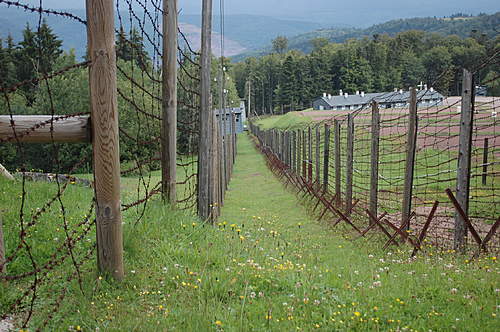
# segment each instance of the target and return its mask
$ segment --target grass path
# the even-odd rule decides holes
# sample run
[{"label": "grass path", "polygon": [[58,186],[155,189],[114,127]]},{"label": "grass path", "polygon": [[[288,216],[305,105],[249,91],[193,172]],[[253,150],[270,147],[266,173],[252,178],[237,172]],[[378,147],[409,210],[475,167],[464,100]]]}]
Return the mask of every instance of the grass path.
[{"label": "grass path", "polygon": [[[40,288],[36,314],[32,321],[33,331],[48,315],[44,303],[52,304],[62,288],[67,290],[67,297],[47,325],[46,330],[63,331],[335,331],[496,331],[499,325],[500,307],[500,270],[495,257],[485,257],[473,263],[466,263],[464,258],[450,253],[438,253],[429,248],[425,256],[409,262],[408,248],[383,253],[368,243],[349,241],[325,224],[317,222],[308,217],[306,211],[270,172],[247,136],[240,136],[237,162],[220,221],[213,227],[199,222],[196,218],[166,209],[160,201],[150,203],[143,220],[137,224],[133,209],[124,215],[124,236],[126,279],[120,285],[95,273],[95,260],[90,260],[83,268],[83,295],[76,282],[64,283],[64,274],[73,269],[53,273],[54,284]],[[9,300],[17,289],[0,285],[0,304]]]}]

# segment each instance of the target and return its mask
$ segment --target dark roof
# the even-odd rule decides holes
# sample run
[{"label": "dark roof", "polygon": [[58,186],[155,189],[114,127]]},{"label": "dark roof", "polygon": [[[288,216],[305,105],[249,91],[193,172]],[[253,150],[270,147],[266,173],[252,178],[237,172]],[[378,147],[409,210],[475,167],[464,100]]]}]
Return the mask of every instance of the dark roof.
[{"label": "dark roof", "polygon": [[[244,112],[244,110],[240,108],[226,108],[225,111],[226,114],[230,114],[232,113],[236,114],[240,114]],[[217,109],[213,111],[217,112],[215,113],[218,115],[224,112]]]},{"label": "dark roof", "polygon": [[[338,106],[365,105],[371,103],[372,101],[376,101],[380,103],[408,103],[410,96],[410,91],[402,91],[402,93],[398,92],[367,93],[363,95],[358,94],[343,96],[338,95],[329,97],[319,97],[315,100],[321,99],[331,106],[334,107]],[[417,93],[417,100],[421,100],[444,99],[444,96],[434,90],[419,90]]]}]

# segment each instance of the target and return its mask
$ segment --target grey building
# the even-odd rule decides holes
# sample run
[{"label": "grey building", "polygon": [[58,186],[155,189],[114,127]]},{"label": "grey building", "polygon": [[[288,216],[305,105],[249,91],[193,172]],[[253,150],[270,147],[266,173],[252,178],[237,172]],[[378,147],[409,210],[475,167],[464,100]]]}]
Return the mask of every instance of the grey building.
[{"label": "grey building", "polygon": [[[380,108],[404,108],[409,107],[410,91],[396,90],[392,92],[372,93],[356,92],[356,94],[350,95],[340,90],[339,95],[334,96],[324,93],[323,96],[316,98],[313,102],[313,110],[355,110],[368,107],[372,101],[377,101]],[[418,107],[428,107],[442,105],[444,98],[444,96],[432,88],[428,89],[425,88],[417,91]]]},{"label": "grey building", "polygon": [[245,103],[240,101],[240,107],[236,108],[226,108],[224,112],[218,109],[215,111],[218,121],[222,116],[222,120],[225,121],[226,133],[230,133],[232,115],[235,115],[236,133],[240,133],[245,130],[246,116]]}]

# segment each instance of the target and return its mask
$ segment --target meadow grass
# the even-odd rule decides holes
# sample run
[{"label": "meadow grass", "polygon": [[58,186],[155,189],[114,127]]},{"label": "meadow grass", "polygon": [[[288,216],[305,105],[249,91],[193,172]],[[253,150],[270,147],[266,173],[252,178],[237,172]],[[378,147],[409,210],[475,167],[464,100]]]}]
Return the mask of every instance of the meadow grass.
[{"label": "meadow grass", "polygon": [[[54,272],[54,283],[41,288],[31,329],[44,320],[45,305],[53,303],[55,294],[62,288],[67,289],[68,295],[46,329],[60,331],[141,331],[145,330],[166,331],[451,331],[496,331],[499,325],[500,270],[496,258],[490,255],[471,262],[465,257],[449,252],[441,252],[429,247],[414,260],[409,260],[409,247],[397,247],[385,252],[380,250],[380,243],[351,240],[348,233],[332,229],[325,223],[314,221],[292,193],[287,191],[271,173],[247,136],[240,135],[236,166],[219,222],[214,225],[205,225],[194,217],[169,209],[156,200],[147,206],[145,217],[135,225],[135,210],[124,214],[124,235],[126,278],[122,283],[117,283],[96,272],[94,257],[83,268],[83,295],[75,281],[65,283],[57,278],[71,271],[70,265]],[[2,308],[22,289],[23,284],[0,284]],[[33,183],[30,192],[43,192],[50,189],[50,185]],[[92,197],[86,188],[74,187],[75,195]],[[50,237],[53,230],[47,227],[38,230]],[[13,204],[13,198],[5,198],[1,204]],[[8,184],[9,195],[16,185]],[[22,318],[22,312],[14,316]]]}]

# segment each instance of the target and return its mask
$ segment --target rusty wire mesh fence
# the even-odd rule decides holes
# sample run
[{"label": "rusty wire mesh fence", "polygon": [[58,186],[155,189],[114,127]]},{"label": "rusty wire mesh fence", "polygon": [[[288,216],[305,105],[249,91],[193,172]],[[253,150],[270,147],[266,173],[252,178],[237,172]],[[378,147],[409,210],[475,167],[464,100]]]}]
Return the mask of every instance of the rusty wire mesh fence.
[{"label": "rusty wire mesh fence", "polygon": [[[41,1],[38,6],[31,6],[22,2],[0,0],[1,10],[24,11],[26,17],[35,16],[37,24],[31,31],[34,42],[30,57],[24,62],[32,76],[25,80],[0,78],[0,161],[8,170],[15,171],[16,181],[2,180],[2,188],[0,225],[5,254],[0,256],[0,287],[9,287],[1,295],[1,321],[13,313],[22,321],[22,327],[33,326],[38,330],[46,329],[54,315],[59,309],[69,291],[60,284],[73,283],[79,285],[83,293],[85,276],[96,274],[96,220],[90,109],[89,84],[89,69],[94,64],[86,57],[81,61],[71,52],[47,54],[44,38],[51,31],[45,20],[50,15],[77,23],[85,34],[87,20],[69,12],[46,9]],[[121,207],[124,223],[133,224],[145,221],[143,217],[152,201],[161,199],[161,164],[162,80],[163,38],[161,28],[163,16],[162,1],[119,0],[115,2],[116,19],[115,26],[117,65],[116,69],[121,171]],[[200,74],[199,54],[193,50],[186,37],[179,29],[179,47],[176,51],[178,63],[178,93],[177,208],[195,215],[197,200],[197,165],[200,98],[199,94]],[[41,304],[40,294],[53,294],[50,301]]]},{"label": "rusty wire mesh fence", "polygon": [[[411,120],[411,92],[399,90],[379,96],[356,109],[342,108],[328,112],[314,111],[317,121],[306,128],[281,130],[262,130],[253,122],[250,127],[267,157],[270,166],[287,185],[294,188],[319,219],[327,219],[335,225],[342,225],[359,236],[385,238],[385,245],[407,242],[419,250],[423,244],[449,249],[456,247],[456,218],[464,220],[470,248],[480,247],[498,251],[500,247],[500,237],[497,232],[500,214],[500,147],[498,111],[500,107],[500,97],[467,96],[445,98],[441,101],[424,97],[434,95],[435,90],[421,88],[415,91],[415,120]],[[470,147],[470,170],[465,177],[459,175],[458,161],[466,146]],[[468,198],[465,204],[458,199],[457,183],[467,183]],[[463,127],[464,117],[468,113],[472,119],[469,129]],[[461,138],[466,138],[467,131],[471,132],[463,145]],[[416,135],[411,136],[412,127]]]}]

